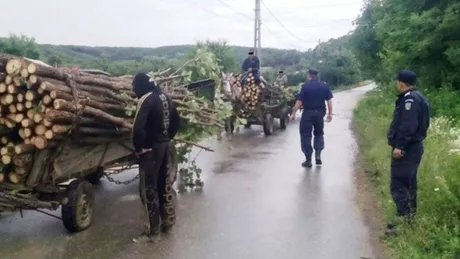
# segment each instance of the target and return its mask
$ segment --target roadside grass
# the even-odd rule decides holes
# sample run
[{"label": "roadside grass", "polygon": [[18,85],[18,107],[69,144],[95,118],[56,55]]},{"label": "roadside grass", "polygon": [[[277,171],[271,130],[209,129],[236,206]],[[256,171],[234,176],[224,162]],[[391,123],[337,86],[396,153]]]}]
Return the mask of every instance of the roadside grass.
[{"label": "roadside grass", "polygon": [[[416,224],[411,226],[403,225],[399,236],[382,239],[394,259],[455,259],[460,257],[460,153],[450,152],[455,148],[460,132],[453,120],[439,116],[439,112],[435,112],[437,117],[432,118],[429,132],[425,144],[425,150],[422,162],[418,174],[418,211]],[[391,119],[394,106],[395,95],[387,90],[377,89],[369,93],[360,102],[354,112],[354,123],[367,176],[371,179],[379,200],[379,207],[387,220],[394,220],[395,208],[389,191],[390,175],[390,154],[391,150],[387,144],[386,135]],[[441,103],[445,96],[436,98],[432,103]]]}]

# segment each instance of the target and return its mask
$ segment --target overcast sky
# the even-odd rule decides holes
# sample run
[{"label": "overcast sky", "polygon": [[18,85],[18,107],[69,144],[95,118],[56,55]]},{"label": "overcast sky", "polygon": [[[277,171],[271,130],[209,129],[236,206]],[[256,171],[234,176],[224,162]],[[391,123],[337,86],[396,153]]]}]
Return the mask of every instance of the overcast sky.
[{"label": "overcast sky", "polygon": [[[7,36],[11,33],[22,34],[35,37],[38,43],[44,43],[101,46],[120,46],[153,47],[168,45],[192,44],[199,40],[225,40],[234,45],[253,46],[254,16],[255,0],[71,0],[23,0],[21,1],[5,1],[2,5],[3,12],[0,16],[0,36]],[[266,6],[290,33],[285,30],[262,4],[262,47],[291,48],[303,50],[314,47],[320,38],[323,41],[344,35],[353,29],[352,21],[359,15],[363,0],[324,0],[320,1],[304,0],[263,0]]]}]

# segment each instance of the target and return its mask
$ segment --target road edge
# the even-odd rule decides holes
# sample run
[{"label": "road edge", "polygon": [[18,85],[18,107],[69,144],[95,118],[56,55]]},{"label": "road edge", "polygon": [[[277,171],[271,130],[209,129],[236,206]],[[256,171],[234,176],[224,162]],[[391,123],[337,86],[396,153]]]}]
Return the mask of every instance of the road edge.
[{"label": "road edge", "polygon": [[385,230],[386,223],[384,218],[377,194],[374,190],[371,180],[367,175],[365,171],[365,166],[364,157],[359,155],[362,150],[359,136],[356,130],[356,124],[352,116],[349,127],[356,142],[357,146],[357,151],[354,155],[353,162],[355,171],[354,184],[356,189],[355,196],[358,206],[362,214],[364,222],[369,230],[369,238],[371,242],[372,248],[377,257],[372,259],[391,259],[390,253],[388,248],[381,240],[382,237]]}]

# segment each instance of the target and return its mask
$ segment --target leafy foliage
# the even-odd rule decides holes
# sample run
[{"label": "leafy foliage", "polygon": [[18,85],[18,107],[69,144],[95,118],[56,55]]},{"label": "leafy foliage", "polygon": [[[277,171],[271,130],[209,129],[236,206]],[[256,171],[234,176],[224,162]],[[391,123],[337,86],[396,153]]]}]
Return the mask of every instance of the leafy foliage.
[{"label": "leafy foliage", "polygon": [[[189,76],[186,79],[188,82],[205,78],[210,78],[215,81],[216,89],[216,93],[213,102],[207,102],[203,97],[199,98],[200,104],[195,99],[187,102],[188,110],[197,113],[204,109],[213,108],[218,111],[215,120],[222,121],[226,118],[232,116],[232,108],[231,104],[222,100],[219,92],[221,68],[219,64],[219,60],[213,52],[206,46],[202,46],[195,48],[193,52],[188,55],[189,59],[182,68],[182,73]],[[177,146],[179,161],[183,166],[180,170],[180,174],[183,186],[189,188],[197,187],[199,188],[203,186],[201,176],[202,170],[196,164],[196,157],[192,159],[190,156],[192,151],[193,145],[190,144],[178,143]],[[194,117],[194,113],[190,111],[187,115],[181,114],[182,117],[186,116],[187,120],[183,120],[177,138],[183,140],[190,142],[197,142],[208,136],[218,133],[215,126],[210,126],[202,124],[196,121]]]},{"label": "leafy foliage", "polygon": [[[33,39],[24,36],[18,37],[13,35],[9,38],[0,40],[0,52],[9,52],[17,55],[20,50],[22,55],[29,49],[30,54],[24,56],[37,57],[32,50],[36,51],[42,59],[54,66],[77,66],[83,68],[98,69],[106,71],[114,75],[132,74],[142,71],[156,71],[166,67],[177,69],[196,49],[205,47],[216,56],[219,68],[225,72],[240,72],[240,65],[247,56],[248,47],[230,46],[224,42],[214,41],[199,42],[195,45],[169,46],[154,48],[105,47],[67,46],[43,44],[38,46]],[[264,75],[268,80],[273,81],[281,68],[288,76],[288,83],[294,85],[304,82],[306,78],[306,68],[314,66],[321,70],[323,79],[330,83],[333,87],[346,84],[355,83],[360,80],[360,68],[350,51],[347,43],[348,37],[326,42],[314,49],[306,52],[268,48],[262,48],[262,63]],[[11,41],[17,47],[10,49]],[[324,63],[319,63],[320,59]]]},{"label": "leafy foliage", "polygon": [[458,90],[460,81],[460,28],[460,3],[454,0],[438,1],[420,1],[416,3],[412,1],[392,0],[368,0],[362,14],[357,21],[357,27],[352,36],[352,44],[357,56],[367,71],[373,74],[379,82],[384,83],[400,69],[409,68],[415,71],[419,76],[419,86],[423,88],[434,89],[446,86],[452,86]]},{"label": "leafy foliage", "polygon": [[351,45],[366,74],[371,75],[380,85],[380,92],[374,92],[358,106],[355,116],[363,150],[366,155],[367,168],[374,180],[382,199],[382,206],[388,218],[394,216],[394,207],[388,192],[390,164],[386,156],[381,155],[389,152],[385,137],[390,120],[395,91],[393,82],[389,84],[392,77],[401,69],[409,69],[415,71],[418,75],[417,87],[424,92],[432,104],[433,112],[433,119],[425,145],[424,157],[419,172],[419,203],[417,221],[413,227],[405,226],[398,237],[386,240],[390,247],[395,258],[458,258],[460,254],[460,241],[458,237],[460,233],[458,202],[460,198],[458,190],[459,180],[458,176],[459,156],[450,152],[452,147],[452,138],[459,138],[458,123],[460,116],[459,102],[460,94],[460,2],[453,0],[426,0],[418,1],[396,0],[366,0],[362,15],[356,20],[357,27],[351,36]]},{"label": "leafy foliage", "polygon": [[34,59],[39,59],[40,55],[38,47],[34,39],[23,35],[19,36],[12,34],[9,38],[2,41],[0,41],[0,51],[6,53],[14,55],[23,56]]}]

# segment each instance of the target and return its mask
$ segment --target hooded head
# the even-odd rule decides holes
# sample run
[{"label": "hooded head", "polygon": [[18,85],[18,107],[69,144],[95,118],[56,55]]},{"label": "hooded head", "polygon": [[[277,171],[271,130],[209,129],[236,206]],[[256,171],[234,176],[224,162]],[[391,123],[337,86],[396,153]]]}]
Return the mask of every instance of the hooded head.
[{"label": "hooded head", "polygon": [[134,93],[135,93],[137,98],[141,98],[144,95],[150,92],[153,92],[159,94],[161,93],[161,89],[158,86],[157,87],[153,81],[150,81],[150,77],[145,73],[139,73],[135,75],[135,76],[132,83],[132,89]]}]

